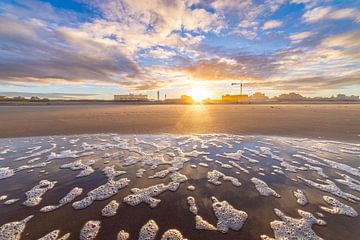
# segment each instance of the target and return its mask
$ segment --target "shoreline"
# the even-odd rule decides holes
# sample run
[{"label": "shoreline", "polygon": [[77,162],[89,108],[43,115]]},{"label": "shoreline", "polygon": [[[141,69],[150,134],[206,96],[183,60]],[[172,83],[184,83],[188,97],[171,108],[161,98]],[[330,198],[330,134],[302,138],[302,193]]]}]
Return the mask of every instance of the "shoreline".
[{"label": "shoreline", "polygon": [[48,102],[44,101],[35,102],[27,101],[22,102],[20,101],[0,101],[0,107],[13,106],[65,106],[88,105],[115,105],[119,106],[123,105],[127,106],[128,105],[132,106],[135,105],[145,106],[154,105],[186,105],[184,106],[193,105],[206,105],[210,106],[215,105],[215,106],[230,105],[355,105],[359,104],[360,106],[360,101],[264,101],[266,102],[259,101],[239,103],[230,102],[228,103],[224,102],[218,103],[177,103],[165,102],[161,101],[159,102],[155,101],[143,102],[123,102],[119,101],[105,100],[96,101],[92,100],[86,101],[87,100],[61,101],[53,100]]},{"label": "shoreline", "polygon": [[271,104],[229,105],[96,105],[85,104],[81,105],[22,106],[0,106],[0,138],[63,135],[107,133],[132,134],[162,134],[166,133],[175,134],[218,133],[245,135],[258,135],[305,138],[350,141],[359,141],[360,125],[358,121],[360,117],[360,105],[356,104]]}]

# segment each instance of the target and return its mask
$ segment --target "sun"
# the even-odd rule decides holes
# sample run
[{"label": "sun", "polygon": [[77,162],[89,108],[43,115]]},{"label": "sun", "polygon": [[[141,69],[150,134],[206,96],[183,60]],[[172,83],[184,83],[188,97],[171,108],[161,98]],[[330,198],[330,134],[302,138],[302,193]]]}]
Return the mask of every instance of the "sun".
[{"label": "sun", "polygon": [[200,102],[204,100],[205,99],[210,98],[210,94],[211,95],[207,88],[203,87],[196,86],[198,87],[194,87],[191,89],[190,90],[188,94],[197,102]]}]

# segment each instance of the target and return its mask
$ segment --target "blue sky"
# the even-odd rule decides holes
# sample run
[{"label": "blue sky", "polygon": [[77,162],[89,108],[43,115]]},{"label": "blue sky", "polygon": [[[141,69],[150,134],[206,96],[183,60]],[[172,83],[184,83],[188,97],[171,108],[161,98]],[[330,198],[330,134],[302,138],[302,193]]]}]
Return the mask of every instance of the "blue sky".
[{"label": "blue sky", "polygon": [[218,97],[225,93],[236,93],[237,89],[230,87],[231,82],[243,80],[245,84],[244,92],[249,94],[260,91],[272,96],[291,91],[295,91],[307,96],[327,96],[339,93],[360,95],[360,1],[302,0],[187,0],[180,1],[158,0],[143,1],[139,0],[66,0],[34,0],[8,1],[0,1],[0,94],[37,94],[51,97],[90,98],[111,98],[114,93],[146,93],[155,98],[157,89],[169,97],[176,97],[195,88],[207,89],[211,97]]}]

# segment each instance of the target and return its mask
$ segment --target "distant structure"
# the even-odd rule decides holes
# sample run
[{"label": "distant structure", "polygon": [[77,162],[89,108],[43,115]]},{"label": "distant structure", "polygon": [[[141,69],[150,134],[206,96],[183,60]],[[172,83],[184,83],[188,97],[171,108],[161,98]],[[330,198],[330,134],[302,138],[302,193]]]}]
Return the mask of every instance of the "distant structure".
[{"label": "distant structure", "polygon": [[157,94],[157,100],[160,101],[160,91],[158,89]]},{"label": "distant structure", "polygon": [[222,95],[222,97],[221,101],[227,103],[244,102],[249,101],[249,99],[248,95],[235,95],[225,94],[227,95]]},{"label": "distant structure", "polygon": [[127,95],[114,95],[114,101],[148,101],[148,97],[147,95],[139,94],[129,94]]},{"label": "distant structure", "polygon": [[181,97],[179,98],[169,98],[165,99],[164,103],[177,104],[193,104],[195,101],[194,100],[191,96],[185,95],[181,95]]}]

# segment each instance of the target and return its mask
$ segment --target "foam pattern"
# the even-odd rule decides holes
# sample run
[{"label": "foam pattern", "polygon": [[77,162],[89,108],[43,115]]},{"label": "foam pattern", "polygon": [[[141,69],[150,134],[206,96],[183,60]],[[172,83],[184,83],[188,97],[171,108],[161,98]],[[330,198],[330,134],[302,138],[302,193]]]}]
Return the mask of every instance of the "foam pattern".
[{"label": "foam pattern", "polygon": [[30,207],[36,206],[37,205],[41,202],[42,198],[42,197],[46,192],[54,187],[57,182],[58,181],[55,181],[41,180],[38,185],[35,186],[30,190],[25,193],[27,200],[23,202],[23,205]]},{"label": "foam pattern", "polygon": [[60,230],[53,230],[53,231],[38,239],[39,240],[66,240],[70,238],[70,233],[68,233],[64,235],[61,237],[59,237],[60,233]]},{"label": "foam pattern", "polygon": [[332,214],[337,214],[346,215],[352,217],[357,217],[358,215],[357,211],[352,207],[347,205],[332,197],[328,196],[323,196],[324,201],[331,205],[332,207],[333,208],[324,207],[326,206],[321,206],[320,208],[325,211]]},{"label": "foam pattern", "polygon": [[125,240],[129,239],[130,236],[129,233],[123,230],[121,230],[117,235],[117,240]]},{"label": "foam pattern", "polygon": [[67,164],[62,165],[60,168],[69,168],[72,170],[81,170],[79,174],[75,177],[82,177],[87,176],[93,173],[95,171],[91,166],[96,162],[93,160],[91,160],[85,163],[82,163],[82,160],[78,160]]},{"label": "foam pattern", "polygon": [[[179,210],[178,206],[189,207],[190,212],[184,215],[185,221],[190,221],[195,229],[226,232],[231,230],[242,229],[240,235],[256,237],[262,233],[255,233],[253,228],[237,227],[242,225],[246,226],[248,201],[261,202],[260,211],[272,209],[276,206],[294,206],[283,203],[289,200],[302,206],[306,205],[308,196],[312,196],[312,205],[305,208],[315,209],[313,213],[299,212],[300,218],[287,217],[279,209],[274,212],[281,218],[271,223],[275,239],[319,239],[311,225],[324,223],[309,213],[327,220],[330,225],[323,230],[334,232],[333,238],[340,239],[347,226],[335,223],[347,217],[349,221],[356,221],[359,210],[360,193],[360,167],[357,161],[360,155],[360,144],[318,139],[251,136],[241,136],[228,134],[158,135],[143,135],[96,134],[90,135],[21,138],[17,139],[0,139],[0,182],[5,186],[0,186],[0,212],[6,208],[7,217],[19,216],[24,206],[16,202],[20,199],[28,206],[34,206],[54,201],[54,205],[43,206],[24,209],[36,216],[27,227],[31,229],[20,230],[26,225],[15,218],[2,225],[0,234],[6,234],[12,231],[10,239],[30,238],[35,229],[48,220],[60,225],[48,230],[57,230],[43,233],[43,239],[62,239],[62,222],[56,221],[56,217],[65,214],[69,209],[61,206],[71,203],[74,209],[82,209],[88,207],[97,207],[90,205],[95,201],[109,200],[98,205],[105,206],[100,212],[105,216],[114,216],[119,206],[117,194],[132,182],[130,192],[124,194],[120,200],[133,207],[142,203],[154,208],[171,195],[175,206],[173,210]],[[163,233],[166,229],[154,237],[148,238],[184,239],[180,234],[186,235],[194,229],[185,229],[179,225]],[[209,213],[214,213],[218,221],[206,221],[196,203],[208,208]],[[224,197],[223,202],[216,200],[211,205],[206,199],[210,190],[215,192],[211,195]],[[235,186],[240,186],[240,176],[247,194],[222,182],[229,181]],[[23,184],[27,187],[22,192],[16,187],[5,187],[10,183]],[[149,218],[161,216],[155,213],[163,208],[144,212]],[[69,189],[68,193],[59,200],[52,198],[65,189]],[[74,217],[94,211],[91,209],[83,211],[74,211]],[[117,238],[129,239],[129,235],[123,229]],[[323,192],[327,193],[322,204],[316,198]],[[240,210],[235,209],[227,201],[238,204],[242,204]],[[278,193],[282,193],[284,198],[263,198],[258,196],[270,196],[281,197]],[[221,238],[221,233],[213,232],[214,238]],[[127,217],[119,214],[116,218],[122,221]],[[191,193],[192,197],[184,198],[184,193]],[[259,222],[260,228],[270,223]],[[140,229],[127,229],[131,234]],[[51,180],[41,180],[47,174]],[[76,186],[86,186],[87,192]],[[254,216],[249,215],[250,220],[253,224]],[[104,233],[105,238],[115,238]],[[101,224],[110,224],[107,219]],[[69,169],[76,171],[69,175]],[[70,232],[80,232],[78,228]],[[205,233],[198,231],[199,237]],[[265,239],[272,239],[267,236],[261,236]],[[55,209],[56,213],[47,213]],[[174,229],[181,229],[181,234]],[[219,186],[211,186],[208,182]],[[354,229],[354,237],[358,229]],[[227,197],[226,192],[232,195]],[[18,224],[19,228],[13,226]]]},{"label": "foam pattern", "polygon": [[226,201],[222,201],[220,202],[216,197],[212,197],[213,204],[212,205],[213,210],[218,220],[217,223],[217,230],[223,233],[227,233],[229,229],[231,229],[237,231],[241,229],[244,223],[247,219],[248,218],[248,214],[246,212],[239,210],[236,209]]},{"label": "foam pattern", "polygon": [[8,178],[14,175],[15,173],[15,171],[14,170],[9,168],[10,167],[2,167],[4,168],[0,168],[0,180],[3,179]]},{"label": "foam pattern", "polygon": [[225,181],[230,181],[233,185],[237,187],[241,186],[241,184],[237,178],[230,176],[228,176],[219,171],[215,170],[214,170],[207,172],[207,176],[208,182],[209,182],[215,185],[221,185],[221,181],[218,180],[221,178]]},{"label": "foam pattern", "polygon": [[308,202],[308,200],[305,194],[302,190],[298,189],[292,193],[294,194],[294,195],[297,200],[297,203],[303,206],[307,204]]},{"label": "foam pattern", "polygon": [[132,188],[131,190],[132,194],[129,195],[124,198],[123,201],[128,204],[132,206],[135,206],[143,202],[149,204],[151,208],[155,208],[161,201],[160,199],[154,198],[156,196],[168,190],[171,191],[176,191],[181,183],[187,180],[186,176],[178,172],[175,172],[169,176],[172,181],[168,184],[163,184],[163,183],[155,185],[145,188],[141,189],[137,188]]},{"label": "foam pattern", "polygon": [[77,197],[81,195],[83,191],[83,189],[78,187],[75,187],[61,199],[59,200],[59,204],[57,205],[49,205],[44,207],[39,210],[42,212],[49,212],[57,209],[71,202]]},{"label": "foam pattern", "polygon": [[138,240],[154,240],[156,236],[159,229],[158,225],[157,224],[154,220],[149,220],[146,224],[142,226],[139,233],[139,237]]},{"label": "foam pattern", "polygon": [[95,239],[99,231],[101,226],[101,222],[100,221],[90,220],[89,221],[85,223],[80,232],[80,240],[91,240]]},{"label": "foam pattern", "polygon": [[102,216],[108,217],[115,216],[117,212],[119,205],[119,203],[115,200],[113,200],[107,204],[102,210],[101,212]]},{"label": "foam pattern", "polygon": [[352,202],[360,201],[360,198],[356,196],[349,193],[347,193],[341,190],[334,182],[329,179],[324,180],[326,181],[321,181],[325,184],[318,183],[311,180],[306,179],[302,177],[298,176],[299,179],[303,181],[310,186],[316,187],[317,188],[325,192],[327,192],[339,197],[340,197],[349,201]]},{"label": "foam pattern", "polygon": [[1,226],[0,229],[0,239],[3,240],[19,240],[21,239],[21,235],[25,228],[29,220],[33,218],[33,215],[32,215],[20,221],[16,221],[7,223]]},{"label": "foam pattern", "polygon": [[89,206],[96,200],[100,201],[109,198],[118,193],[119,190],[125,187],[129,184],[130,180],[127,178],[122,178],[116,181],[114,180],[110,180],[106,183],[88,192],[87,197],[86,197],[79,201],[73,203],[72,205],[74,209],[83,209]]},{"label": "foam pattern", "polygon": [[184,238],[181,232],[175,229],[170,229],[168,230],[162,235],[161,240],[186,240],[188,239]]},{"label": "foam pattern", "polygon": [[205,220],[199,215],[196,215],[195,218],[195,227],[198,231],[199,230],[216,231],[217,229],[216,227]]},{"label": "foam pattern", "polygon": [[270,226],[274,232],[275,238],[271,238],[265,235],[261,235],[261,239],[266,240],[277,239],[275,240],[297,239],[318,240],[323,239],[317,235],[312,228],[313,224],[321,225],[325,225],[326,223],[323,219],[318,219],[313,215],[309,212],[298,210],[299,215],[303,218],[298,219],[287,216],[281,211],[278,209],[274,209],[275,213],[281,220],[281,221],[276,220],[271,222]]},{"label": "foam pattern", "polygon": [[260,195],[265,196],[271,196],[271,195],[276,197],[280,197],[280,195],[274,190],[267,185],[267,183],[255,177],[251,178],[251,180],[254,183],[255,187],[259,193]]},{"label": "foam pattern", "polygon": [[195,215],[199,214],[198,213],[198,207],[197,209],[195,198],[191,196],[190,196],[186,198],[188,199],[187,200],[189,207],[190,212],[194,214]]}]

